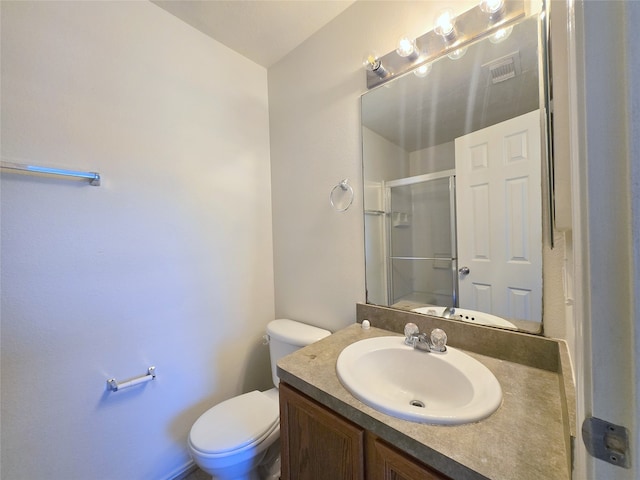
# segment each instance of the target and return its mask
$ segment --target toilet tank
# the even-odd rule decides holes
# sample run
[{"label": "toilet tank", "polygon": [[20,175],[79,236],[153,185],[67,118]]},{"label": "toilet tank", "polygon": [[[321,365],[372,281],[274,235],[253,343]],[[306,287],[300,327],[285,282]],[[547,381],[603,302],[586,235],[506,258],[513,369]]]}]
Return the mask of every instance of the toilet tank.
[{"label": "toilet tank", "polygon": [[279,359],[303,347],[311,344],[330,335],[330,331],[288,319],[277,319],[270,322],[267,326],[267,333],[269,342],[272,376],[274,384],[277,387],[279,383],[279,379],[277,375],[277,363]]}]

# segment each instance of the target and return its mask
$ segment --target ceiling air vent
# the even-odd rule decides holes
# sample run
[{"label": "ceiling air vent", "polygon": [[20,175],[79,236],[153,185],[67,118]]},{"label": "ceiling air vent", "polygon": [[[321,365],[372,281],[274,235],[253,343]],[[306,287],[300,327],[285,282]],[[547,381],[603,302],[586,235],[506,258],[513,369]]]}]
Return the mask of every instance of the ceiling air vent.
[{"label": "ceiling air vent", "polygon": [[510,79],[515,77],[521,73],[521,69],[519,52],[515,52],[506,56],[505,56],[483,65],[483,69],[486,69],[489,78],[492,84],[496,84]]}]

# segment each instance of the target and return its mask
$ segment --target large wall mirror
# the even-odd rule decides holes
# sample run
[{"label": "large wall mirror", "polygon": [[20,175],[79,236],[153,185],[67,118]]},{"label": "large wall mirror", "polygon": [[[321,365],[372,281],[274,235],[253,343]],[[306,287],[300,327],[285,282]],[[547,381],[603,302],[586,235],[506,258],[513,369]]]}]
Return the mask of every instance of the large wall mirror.
[{"label": "large wall mirror", "polygon": [[547,121],[543,16],[538,13],[524,15],[499,35],[487,35],[454,52],[449,51],[427,65],[379,85],[362,96],[362,118],[367,302],[374,304],[504,328],[540,332],[542,327],[543,285],[543,222],[547,174]]}]

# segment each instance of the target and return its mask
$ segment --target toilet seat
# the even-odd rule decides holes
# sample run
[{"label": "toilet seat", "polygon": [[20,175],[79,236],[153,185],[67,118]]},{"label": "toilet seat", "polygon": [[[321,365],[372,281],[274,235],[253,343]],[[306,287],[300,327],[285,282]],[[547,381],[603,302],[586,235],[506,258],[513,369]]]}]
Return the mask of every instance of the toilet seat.
[{"label": "toilet seat", "polygon": [[250,449],[261,442],[279,427],[279,405],[273,398],[259,391],[253,391],[225,401],[213,407],[206,412],[194,423],[189,436],[189,442],[192,448],[204,456],[211,457],[234,455],[243,450]]}]

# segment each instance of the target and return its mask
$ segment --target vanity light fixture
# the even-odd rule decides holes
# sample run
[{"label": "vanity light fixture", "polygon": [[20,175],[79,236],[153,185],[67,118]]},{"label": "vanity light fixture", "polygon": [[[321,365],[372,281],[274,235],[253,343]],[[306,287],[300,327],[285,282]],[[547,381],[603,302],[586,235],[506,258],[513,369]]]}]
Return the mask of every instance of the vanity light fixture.
[{"label": "vanity light fixture", "polygon": [[489,37],[489,41],[493,44],[497,44],[502,42],[508,38],[512,32],[513,30],[513,26],[508,26],[510,27],[503,28],[498,30],[493,34]]},{"label": "vanity light fixture", "polygon": [[363,58],[363,65],[366,70],[375,73],[378,77],[383,78],[388,77],[389,73],[384,67],[375,52],[370,52]]},{"label": "vanity light fixture", "polygon": [[435,21],[434,32],[442,37],[447,43],[451,43],[455,41],[457,37],[455,26],[455,16],[452,10],[447,9],[438,14]]},{"label": "vanity light fixture", "polygon": [[[518,19],[526,16],[526,0],[474,0],[475,6],[465,12],[457,12],[451,9],[442,10],[435,20],[433,29],[417,37],[403,36],[397,44],[397,48],[380,57],[373,53],[368,54],[364,59],[363,64],[366,70],[367,89],[388,83],[392,79],[412,71],[419,76],[429,74],[427,65],[441,56],[448,55],[453,59],[459,58],[466,52],[465,47],[481,38],[488,38],[492,35],[491,41],[496,43],[507,38],[510,32],[509,27]],[[415,71],[416,67],[421,67],[420,71]]]},{"label": "vanity light fixture", "polygon": [[396,52],[400,57],[407,58],[412,61],[418,58],[419,55],[415,39],[413,39],[408,36],[404,36],[399,39],[397,48]]},{"label": "vanity light fixture", "polygon": [[504,0],[481,0],[479,6],[482,12],[488,15],[491,21],[495,21],[499,20],[503,17],[505,9],[505,4]]},{"label": "vanity light fixture", "polygon": [[414,75],[420,78],[424,78],[425,77],[430,73],[432,68],[432,64],[430,63],[425,63],[413,71]]}]

